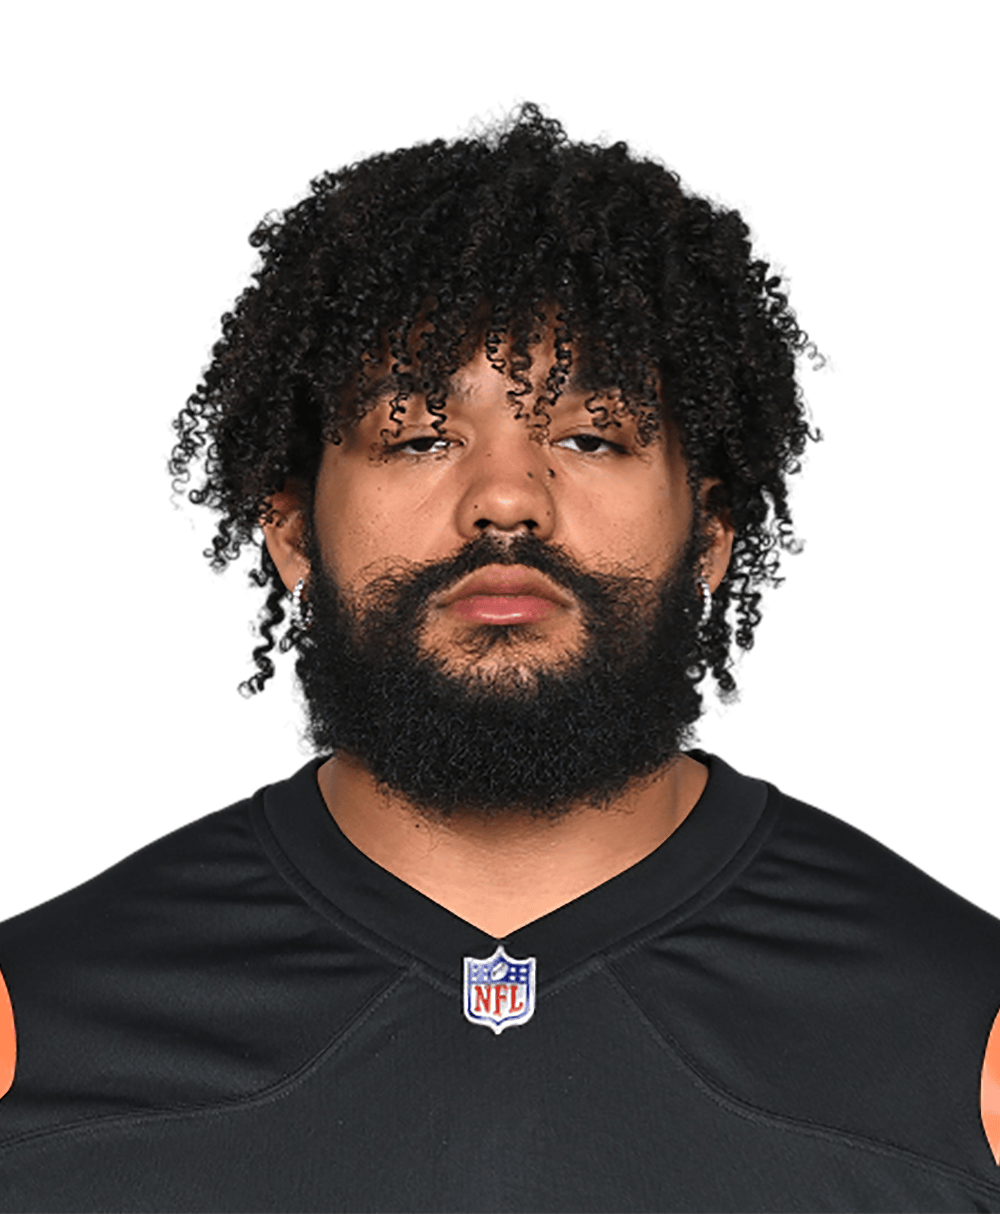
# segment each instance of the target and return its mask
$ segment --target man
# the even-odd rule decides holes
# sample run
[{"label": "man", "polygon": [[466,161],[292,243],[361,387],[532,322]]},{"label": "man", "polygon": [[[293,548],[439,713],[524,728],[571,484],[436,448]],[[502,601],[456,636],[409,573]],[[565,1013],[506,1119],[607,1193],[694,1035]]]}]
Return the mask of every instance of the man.
[{"label": "man", "polygon": [[529,105],[507,126],[476,138],[405,149],[320,178],[305,201],[256,231],[262,267],[225,322],[205,379],[180,416],[172,472],[182,483],[200,458],[205,477],[189,495],[222,515],[210,557],[221,568],[263,535],[254,581],[267,593],[250,692],[264,689],[276,650],[295,649],[317,759],[288,780],[157,842],[100,877],[0,929],[0,960],[14,1012],[4,1030],[12,1085],[0,1105],[0,1192],[5,1209],[388,1210],[1000,1210],[997,1093],[1000,925],[861,834],[689,746],[707,674],[732,693],[731,642],[750,648],[762,585],[776,579],[778,550],[793,546],[786,485],[808,438],[793,371],[806,342],[769,268],[752,257],[740,217],[685,193],[667,170],[615,147],[578,146]]}]

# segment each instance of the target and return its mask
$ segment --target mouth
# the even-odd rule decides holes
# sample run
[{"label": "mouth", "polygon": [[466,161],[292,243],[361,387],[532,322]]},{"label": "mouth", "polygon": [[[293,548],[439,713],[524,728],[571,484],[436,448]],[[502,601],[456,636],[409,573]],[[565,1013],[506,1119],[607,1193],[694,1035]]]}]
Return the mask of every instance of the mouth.
[{"label": "mouth", "polygon": [[442,597],[439,606],[449,615],[476,624],[510,625],[535,623],[558,611],[573,608],[572,600],[538,571],[522,566],[490,566],[470,574]]}]

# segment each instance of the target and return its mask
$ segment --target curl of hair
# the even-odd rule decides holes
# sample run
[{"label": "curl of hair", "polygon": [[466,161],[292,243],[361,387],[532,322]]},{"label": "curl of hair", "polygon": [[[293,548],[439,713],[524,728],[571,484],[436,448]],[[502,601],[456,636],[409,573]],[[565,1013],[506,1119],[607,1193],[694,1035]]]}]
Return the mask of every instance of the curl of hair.
[{"label": "curl of hair", "polygon": [[[711,671],[724,698],[734,692],[731,645],[749,650],[760,615],[761,586],[778,583],[779,550],[796,550],[786,486],[812,434],[795,377],[796,358],[814,348],[796,322],[778,276],[751,251],[748,229],[738,214],[684,191],[676,174],[616,143],[609,146],[571,142],[559,124],[528,102],[506,121],[471,137],[402,148],[317,177],[304,201],[261,222],[249,239],[261,256],[252,282],[222,319],[222,333],[203,379],[174,422],[177,438],[169,466],[176,487],[220,515],[207,556],[215,569],[227,568],[247,545],[261,545],[252,581],[267,592],[253,656],[257,671],[241,686],[248,694],[262,689],[274,671],[271,652],[298,644],[293,628],[279,640],[284,589],[259,535],[269,496],[293,481],[310,505],[322,450],[365,412],[361,388],[374,360],[389,360],[396,378],[395,419],[411,394],[422,393],[438,425],[443,425],[450,377],[482,342],[491,361],[515,381],[512,402],[521,414],[543,424],[573,365],[595,389],[593,412],[598,425],[611,423],[595,391],[613,385],[648,443],[667,419],[678,429],[693,491],[706,477],[718,479],[707,500],[707,515],[724,516],[735,529],[733,556],[706,628],[698,678]],[[549,323],[554,327],[555,355],[541,398],[530,404],[532,351]],[[190,488],[193,465],[201,468],[201,482]]]}]

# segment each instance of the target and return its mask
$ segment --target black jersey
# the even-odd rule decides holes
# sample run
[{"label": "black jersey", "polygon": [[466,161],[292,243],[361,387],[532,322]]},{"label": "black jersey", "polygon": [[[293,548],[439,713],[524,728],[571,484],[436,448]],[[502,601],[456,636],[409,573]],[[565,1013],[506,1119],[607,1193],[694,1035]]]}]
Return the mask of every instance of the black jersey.
[{"label": "black jersey", "polygon": [[15,1082],[0,1103],[0,1208],[7,1210],[653,1211],[1000,1210],[1000,1173],[980,1121],[980,1077],[988,1034],[1000,1004],[1000,925],[865,835],[699,753],[711,770],[706,792],[678,830],[634,868],[497,942],[367,860],[340,832],[321,799],[314,761],[289,780],[159,840],[83,886],[0,926],[0,957],[18,1028]]}]

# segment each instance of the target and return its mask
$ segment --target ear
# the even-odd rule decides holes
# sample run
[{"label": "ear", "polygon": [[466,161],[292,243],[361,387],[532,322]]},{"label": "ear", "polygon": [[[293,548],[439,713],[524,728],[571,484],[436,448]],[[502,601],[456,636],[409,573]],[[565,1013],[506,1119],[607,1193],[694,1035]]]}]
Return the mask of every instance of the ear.
[{"label": "ear", "polygon": [[271,495],[267,500],[269,512],[261,521],[266,546],[286,588],[291,591],[300,579],[308,581],[310,566],[303,550],[305,530],[305,510],[300,496],[292,490],[283,490]]},{"label": "ear", "polygon": [[706,512],[705,527],[711,541],[708,549],[701,558],[701,575],[708,581],[711,592],[715,592],[726,573],[730,562],[735,531],[725,511],[720,514],[708,514],[708,496],[711,489],[722,482],[717,478],[704,478],[701,483],[699,491],[699,499],[702,511]]}]

